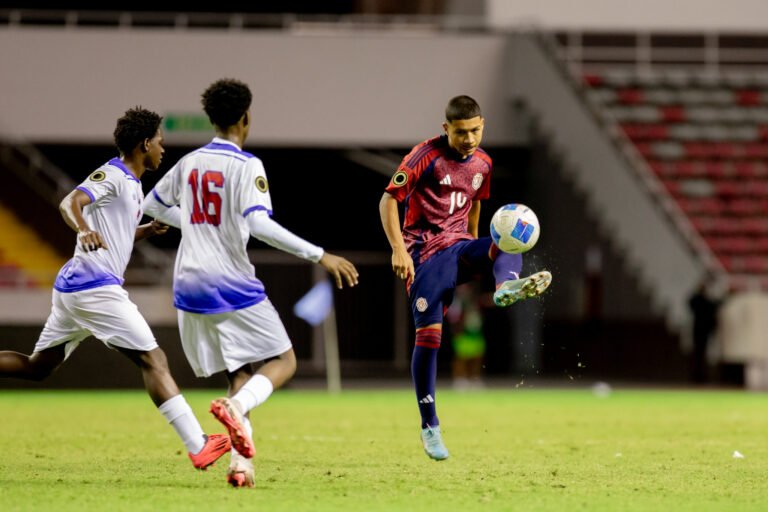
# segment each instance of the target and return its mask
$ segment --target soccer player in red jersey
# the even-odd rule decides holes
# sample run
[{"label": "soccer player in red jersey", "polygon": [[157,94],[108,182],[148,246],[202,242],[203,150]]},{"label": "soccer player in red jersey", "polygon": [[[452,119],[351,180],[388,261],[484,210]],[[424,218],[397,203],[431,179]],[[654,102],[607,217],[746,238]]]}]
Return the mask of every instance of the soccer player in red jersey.
[{"label": "soccer player in red jersey", "polygon": [[[416,329],[416,337],[411,369],[422,421],[422,441],[427,455],[436,460],[443,460],[450,456],[442,440],[435,404],[435,387],[437,355],[441,340],[443,316],[446,308],[451,304],[456,286],[468,281],[479,272],[492,271],[497,284],[494,301],[499,306],[508,306],[520,300],[542,294],[551,283],[551,273],[543,271],[521,279],[522,255],[500,252],[489,237],[477,238],[481,201],[489,197],[492,160],[479,146],[482,138],[484,123],[479,104],[468,96],[457,96],[450,100],[446,108],[445,134],[418,144],[403,160],[383,194],[379,207],[382,224],[392,250],[392,268],[396,275],[405,280]],[[401,231],[398,205],[405,202],[405,218]]]}]

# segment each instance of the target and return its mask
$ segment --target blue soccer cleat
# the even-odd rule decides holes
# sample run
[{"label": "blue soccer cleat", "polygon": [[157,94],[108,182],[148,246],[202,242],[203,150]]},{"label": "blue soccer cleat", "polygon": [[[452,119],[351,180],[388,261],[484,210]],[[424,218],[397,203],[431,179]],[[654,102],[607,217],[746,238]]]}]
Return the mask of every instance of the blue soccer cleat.
[{"label": "blue soccer cleat", "polygon": [[439,426],[422,428],[421,437],[426,454],[431,458],[438,461],[444,460],[449,457],[448,451],[443,442],[441,435],[441,431]]},{"label": "blue soccer cleat", "polygon": [[520,300],[539,296],[548,288],[552,280],[552,276],[550,272],[546,271],[542,271],[524,278],[506,281],[500,285],[493,295],[493,299],[495,304],[500,307],[506,307],[511,305]]}]

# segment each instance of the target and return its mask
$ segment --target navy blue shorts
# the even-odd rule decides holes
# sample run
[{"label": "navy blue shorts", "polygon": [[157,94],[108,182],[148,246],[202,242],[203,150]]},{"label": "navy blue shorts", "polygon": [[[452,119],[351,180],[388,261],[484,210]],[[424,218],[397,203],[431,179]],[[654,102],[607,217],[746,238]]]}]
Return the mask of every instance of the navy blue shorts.
[{"label": "navy blue shorts", "polygon": [[492,271],[494,262],[489,255],[492,242],[490,236],[477,239],[461,241],[435,254],[425,261],[415,267],[415,277],[409,289],[410,304],[416,328],[424,327],[434,324],[442,324],[444,311],[453,302],[455,287],[467,282],[477,275]]}]

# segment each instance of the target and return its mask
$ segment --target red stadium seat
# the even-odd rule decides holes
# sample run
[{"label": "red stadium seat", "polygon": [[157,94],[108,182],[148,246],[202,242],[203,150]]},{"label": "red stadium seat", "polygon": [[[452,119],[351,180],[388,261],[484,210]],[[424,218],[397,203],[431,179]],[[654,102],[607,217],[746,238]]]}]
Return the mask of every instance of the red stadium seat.
[{"label": "red stadium seat", "polygon": [[739,104],[739,105],[752,106],[761,104],[762,100],[761,96],[761,92],[756,90],[741,90],[737,91],[734,91],[735,98],[735,102]]},{"label": "red stadium seat", "polygon": [[598,87],[603,85],[604,81],[602,77],[596,74],[584,74],[582,78],[583,78],[583,82],[587,85],[591,87]]},{"label": "red stadium seat", "polygon": [[624,68],[583,75],[583,83],[594,89],[596,103],[605,106],[624,134],[632,143],[664,186],[659,192],[671,195],[729,272],[739,276],[765,275],[764,281],[768,287],[768,72],[761,81],[749,73],[736,74],[728,70],[712,73],[672,70],[641,75]]},{"label": "red stadium seat", "polygon": [[677,105],[674,106],[670,105],[660,107],[661,117],[662,121],[670,123],[678,123],[686,121],[686,115],[685,108]]},{"label": "red stadium seat", "polygon": [[643,97],[643,93],[640,89],[630,88],[625,89],[619,89],[617,92],[617,98],[619,103],[626,104],[638,104],[643,103],[644,99]]}]

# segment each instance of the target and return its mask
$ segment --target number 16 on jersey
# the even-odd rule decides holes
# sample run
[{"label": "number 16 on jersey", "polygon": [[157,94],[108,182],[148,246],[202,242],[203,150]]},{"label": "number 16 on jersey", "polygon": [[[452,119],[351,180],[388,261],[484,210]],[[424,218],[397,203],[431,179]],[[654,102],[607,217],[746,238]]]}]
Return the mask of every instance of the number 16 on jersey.
[{"label": "number 16 on jersey", "polygon": [[222,173],[218,171],[206,170],[201,176],[198,169],[194,169],[189,173],[188,183],[191,187],[192,191],[192,213],[190,219],[190,224],[210,224],[217,227],[220,223],[220,217],[222,205],[222,198],[219,191],[224,185],[224,177]]}]

